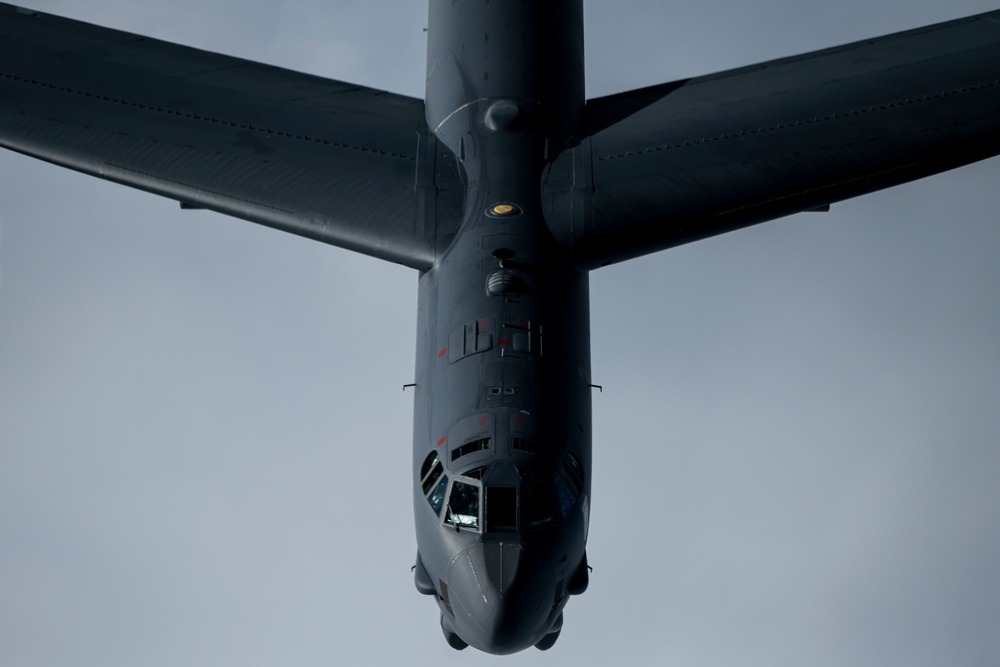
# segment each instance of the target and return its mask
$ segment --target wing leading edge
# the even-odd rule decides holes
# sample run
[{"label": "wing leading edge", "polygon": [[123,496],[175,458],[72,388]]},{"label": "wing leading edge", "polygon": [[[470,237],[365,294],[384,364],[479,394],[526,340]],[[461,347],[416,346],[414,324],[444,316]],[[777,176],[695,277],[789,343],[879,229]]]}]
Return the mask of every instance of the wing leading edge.
[{"label": "wing leading edge", "polygon": [[[427,268],[450,243],[463,206],[459,167],[426,129],[421,101],[0,4],[0,146],[178,200],[185,206],[210,209],[419,269]],[[547,221],[558,240],[571,249],[580,267],[594,268],[881,189],[1000,153],[1000,11],[744,68],[589,101],[577,143],[550,166],[544,185]]]},{"label": "wing leading edge", "polygon": [[425,127],[423,101],[120,32],[0,3],[0,146],[180,201],[185,207],[209,209],[419,269],[427,268],[450,241],[463,201],[457,165]]},{"label": "wing leading edge", "polygon": [[584,268],[594,268],[802,211],[815,210],[841,200],[926,176],[1000,153],[1000,12],[989,13],[758,65],[588,101],[578,145],[566,150],[550,167],[544,187],[548,225]]}]

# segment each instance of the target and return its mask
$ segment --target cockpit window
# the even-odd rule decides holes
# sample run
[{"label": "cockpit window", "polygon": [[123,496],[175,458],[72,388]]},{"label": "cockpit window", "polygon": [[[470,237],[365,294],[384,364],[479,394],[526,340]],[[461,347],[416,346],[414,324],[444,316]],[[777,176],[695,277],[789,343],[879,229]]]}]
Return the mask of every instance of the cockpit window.
[{"label": "cockpit window", "polygon": [[573,479],[577,492],[582,491],[584,477],[582,467],[576,458],[572,453],[567,453],[566,457],[563,463],[563,467],[570,475]]},{"label": "cockpit window", "polygon": [[442,507],[449,479],[447,475],[442,475],[439,482],[433,492],[428,498],[428,501],[435,513],[439,515]]},{"label": "cockpit window", "polygon": [[517,487],[486,487],[486,530],[491,533],[496,532],[517,532]]},{"label": "cockpit window", "polygon": [[555,479],[555,484],[560,510],[564,518],[568,516],[578,498],[583,487],[583,473],[580,464],[572,454],[568,452]]},{"label": "cockpit window", "polygon": [[422,484],[422,490],[425,495],[432,489],[443,471],[442,465],[438,458],[436,451],[432,451],[423,463],[421,472]]},{"label": "cockpit window", "polygon": [[478,451],[490,449],[491,445],[491,438],[487,437],[474,440],[463,445],[455,449],[451,452],[451,460],[454,461],[463,456]]},{"label": "cockpit window", "polygon": [[[422,490],[433,510],[439,516],[448,482],[448,476],[443,474],[443,468],[436,450],[432,450],[423,463],[421,469],[421,482]],[[432,495],[427,496],[428,492]]]},{"label": "cockpit window", "polygon": [[524,521],[529,529],[548,525],[554,521],[557,509],[554,490],[551,482],[542,482],[523,485],[524,501]]},{"label": "cockpit window", "polygon": [[445,519],[447,523],[469,529],[478,530],[479,526],[479,487],[474,485],[457,481],[453,484],[449,499]]},{"label": "cockpit window", "polygon": [[541,449],[537,442],[518,437],[513,437],[512,442],[512,449],[535,455],[539,455],[541,453]]},{"label": "cockpit window", "polygon": [[472,479],[481,480],[486,471],[488,467],[486,466],[481,466],[461,473],[463,477]]},{"label": "cockpit window", "polygon": [[538,472],[530,468],[524,466],[514,465],[515,469],[518,475],[519,479],[524,480],[530,479],[534,478],[538,476]]},{"label": "cockpit window", "polygon": [[421,480],[427,477],[428,473],[431,469],[438,461],[437,450],[432,450],[425,459],[422,465],[421,472]]}]

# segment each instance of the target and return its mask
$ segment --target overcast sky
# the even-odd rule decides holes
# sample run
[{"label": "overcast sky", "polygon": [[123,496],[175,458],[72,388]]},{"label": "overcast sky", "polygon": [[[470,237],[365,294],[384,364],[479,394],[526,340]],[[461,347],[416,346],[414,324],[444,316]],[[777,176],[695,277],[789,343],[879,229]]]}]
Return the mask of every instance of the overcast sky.
[{"label": "overcast sky", "polygon": [[[416,272],[215,214],[181,211],[171,202],[5,152],[0,155],[0,663],[6,667],[184,667],[230,665],[449,664],[755,666],[1000,665],[1000,240],[1000,162],[993,160],[872,196],[600,270],[592,275],[593,380],[606,388],[595,397],[590,591],[568,604],[563,634],[553,650],[500,658],[449,649],[439,632],[437,607],[414,590],[410,465],[412,397],[400,388],[413,379]],[[588,94],[598,96],[999,8],[995,1],[626,0],[587,3]],[[37,9],[415,96],[423,95],[426,8],[419,0],[265,1],[33,0]]]}]

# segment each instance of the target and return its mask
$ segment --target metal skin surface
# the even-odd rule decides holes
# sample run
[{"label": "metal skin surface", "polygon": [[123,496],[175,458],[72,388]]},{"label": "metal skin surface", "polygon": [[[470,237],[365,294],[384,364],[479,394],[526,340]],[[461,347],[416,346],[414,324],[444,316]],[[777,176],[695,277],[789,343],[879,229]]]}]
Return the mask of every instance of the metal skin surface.
[{"label": "metal skin surface", "polygon": [[[427,125],[461,159],[467,190],[464,217],[456,239],[441,259],[420,276],[414,424],[414,509],[418,547],[417,588],[436,597],[446,638],[457,649],[467,644],[493,654],[507,654],[556,640],[573,575],[586,568],[585,550],[590,492],[591,420],[588,275],[572,266],[568,253],[554,241],[543,219],[540,183],[548,145],[566,140],[583,107],[582,5],[578,0],[547,3],[433,2],[430,7],[427,100]],[[450,524],[448,504],[436,513],[422,487],[422,466],[432,451],[437,451],[448,479],[481,487],[477,529]],[[534,497],[526,486],[549,489],[569,454],[584,470],[582,490],[565,516],[553,506],[551,520],[528,526]],[[517,488],[517,525],[496,530],[489,517],[490,488]],[[453,458],[460,446],[489,437],[490,447]],[[535,453],[514,449],[514,438],[534,443]],[[514,207],[504,216],[491,212],[499,203]],[[480,480],[462,475],[488,465]],[[494,293],[487,287],[494,276]]]},{"label": "metal skin surface", "polygon": [[552,646],[560,633],[567,598],[587,588],[586,538],[591,498],[591,393],[588,270],[801,211],[825,210],[832,203],[1000,154],[1000,12],[993,12],[775,61],[585,101],[582,0],[430,0],[426,101],[185,47],[0,3],[0,147],[180,201],[184,208],[206,208],[420,270],[413,441],[414,511],[418,552],[414,571],[417,590],[436,599],[447,643],[499,654]]}]

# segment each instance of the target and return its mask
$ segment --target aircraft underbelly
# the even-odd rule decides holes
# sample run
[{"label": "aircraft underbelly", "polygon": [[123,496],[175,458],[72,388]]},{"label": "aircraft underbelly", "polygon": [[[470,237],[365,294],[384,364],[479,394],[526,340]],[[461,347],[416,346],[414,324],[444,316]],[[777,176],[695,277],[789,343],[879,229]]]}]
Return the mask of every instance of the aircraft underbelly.
[{"label": "aircraft underbelly", "polygon": [[[525,179],[498,178],[511,172],[494,164],[471,184],[464,221],[453,245],[436,265],[420,275],[414,430],[414,506],[419,554],[443,612],[466,642],[490,652],[507,652],[535,644],[546,634],[565,602],[567,582],[584,557],[591,456],[591,408],[588,275],[573,268],[566,253],[551,237],[542,217],[536,169],[524,169]],[[497,574],[489,553],[512,553],[489,545],[517,546],[518,573]],[[479,497],[474,511],[455,502],[459,487]],[[544,604],[523,592],[546,589]],[[483,629],[484,618],[499,624],[494,630]],[[510,503],[511,511],[496,510],[500,503]]]},{"label": "aircraft underbelly", "polygon": [[580,120],[584,103],[582,3],[576,0],[541,3],[462,3],[430,1],[426,120],[442,151],[450,151],[461,166],[466,187],[464,214],[456,237],[431,268],[421,273],[419,286],[413,465],[415,521],[419,556],[418,590],[436,596],[446,637],[455,649],[470,645],[491,653],[510,653],[535,645],[547,649],[558,635],[571,581],[585,560],[591,457],[591,400],[588,275],[574,267],[567,251],[553,239],[542,212],[542,174],[551,152],[567,142]]}]

